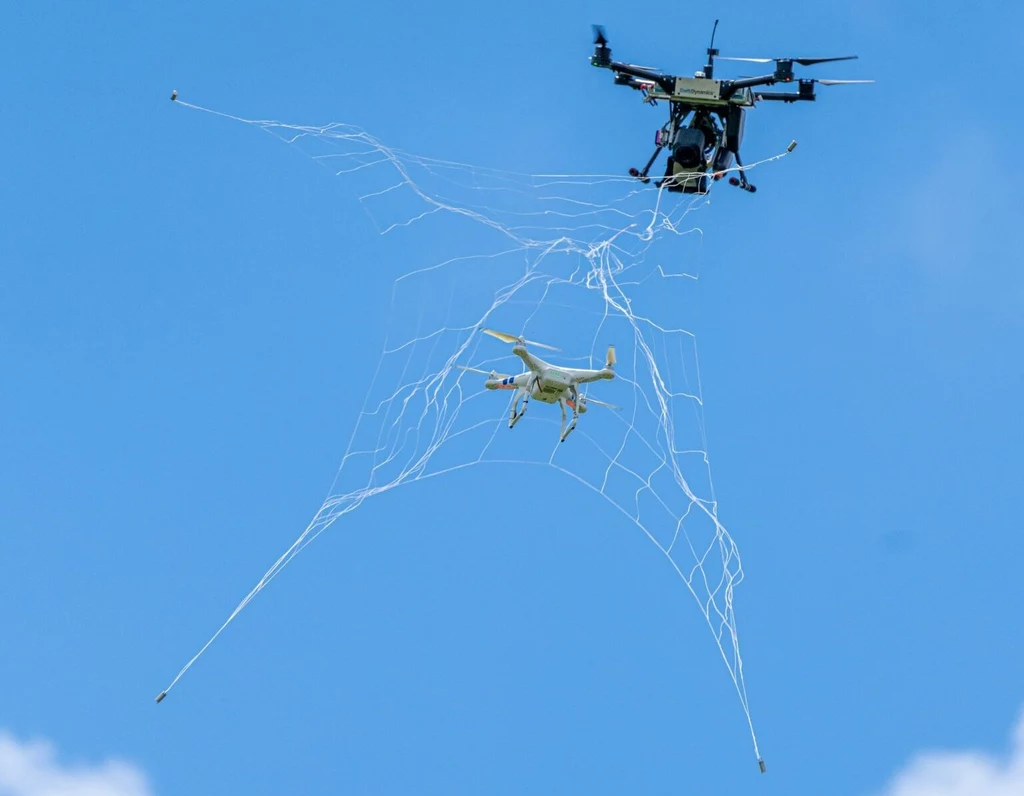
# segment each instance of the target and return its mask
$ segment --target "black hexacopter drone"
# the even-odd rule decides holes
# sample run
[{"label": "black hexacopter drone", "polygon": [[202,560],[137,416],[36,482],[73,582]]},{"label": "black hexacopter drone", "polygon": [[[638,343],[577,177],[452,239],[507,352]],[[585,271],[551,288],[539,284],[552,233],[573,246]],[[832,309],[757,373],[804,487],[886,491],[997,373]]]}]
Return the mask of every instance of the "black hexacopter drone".
[{"label": "black hexacopter drone", "polygon": [[[825,86],[875,82],[871,80],[830,80],[794,78],[793,64],[805,66],[828,62],[857,59],[853,56],[810,58],[745,58],[720,56],[721,60],[775,63],[775,71],[768,75],[730,80],[713,80],[714,60],[719,53],[713,46],[718,23],[716,19],[707,56],[707,64],[691,78],[666,75],[656,69],[613,61],[603,27],[594,25],[595,51],[590,61],[593,66],[613,70],[616,85],[625,85],[644,93],[644,101],[653,105],[660,101],[669,102],[669,120],[655,135],[656,150],[642,170],[631,168],[628,173],[645,183],[649,182],[648,172],[662,150],[667,148],[669,153],[665,176],[655,184],[672,192],[702,194],[709,190],[709,174],[716,181],[736,162],[739,177],[730,177],[729,183],[752,193],[757,189],[747,180],[739,153],[743,135],[745,111],[761,100],[788,102],[815,100],[815,82]],[[797,82],[798,92],[754,92],[755,87]]]}]

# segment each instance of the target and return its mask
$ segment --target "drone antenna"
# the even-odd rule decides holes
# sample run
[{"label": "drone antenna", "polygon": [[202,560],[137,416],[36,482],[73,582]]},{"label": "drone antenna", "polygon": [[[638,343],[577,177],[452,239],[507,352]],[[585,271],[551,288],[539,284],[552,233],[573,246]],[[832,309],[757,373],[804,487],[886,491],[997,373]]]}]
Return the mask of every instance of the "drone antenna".
[{"label": "drone antenna", "polygon": [[714,25],[710,44],[707,50],[708,58],[708,62],[705,67],[704,72],[706,78],[711,79],[713,76],[713,64],[714,56],[718,55],[719,51],[714,48],[714,40],[719,20],[716,19]]}]

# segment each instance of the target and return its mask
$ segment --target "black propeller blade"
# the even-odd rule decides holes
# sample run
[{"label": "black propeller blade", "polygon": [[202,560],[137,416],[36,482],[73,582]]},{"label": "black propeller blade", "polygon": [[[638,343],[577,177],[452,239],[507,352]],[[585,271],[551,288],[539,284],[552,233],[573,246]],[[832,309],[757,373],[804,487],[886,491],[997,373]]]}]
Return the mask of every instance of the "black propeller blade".
[{"label": "black propeller blade", "polygon": [[793,68],[795,64],[806,66],[829,62],[858,59],[857,55],[851,56],[828,57],[810,58],[760,58],[738,57],[719,57],[724,60],[760,63],[775,63],[774,80],[782,82],[792,82],[794,78]]},{"label": "black propeller blade", "polygon": [[603,26],[597,25],[593,25],[595,50],[594,48],[594,54],[591,58],[591,65],[598,67],[608,67],[611,63],[611,50],[607,45],[608,43]]},{"label": "black propeller blade", "polygon": [[852,56],[809,58],[766,58],[738,57],[718,56],[720,60],[739,61],[757,63],[793,63],[805,66],[815,65],[821,63],[858,59],[857,55]]},{"label": "black propeller blade", "polygon": [[815,65],[821,63],[832,62],[857,59],[859,56],[853,55],[851,56],[832,57],[810,58],[776,59],[777,60],[790,60],[795,63],[805,66]]}]

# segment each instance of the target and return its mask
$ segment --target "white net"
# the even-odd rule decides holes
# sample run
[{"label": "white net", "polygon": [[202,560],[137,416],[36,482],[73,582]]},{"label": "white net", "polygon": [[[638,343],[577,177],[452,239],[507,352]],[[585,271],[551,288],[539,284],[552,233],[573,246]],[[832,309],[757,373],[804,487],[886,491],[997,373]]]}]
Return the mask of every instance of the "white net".
[{"label": "white net", "polygon": [[[706,198],[671,194],[619,176],[522,175],[421,157],[387,147],[362,130],[344,124],[310,127],[229,117],[278,136],[357,188],[366,211],[384,236],[396,236],[420,224],[437,225],[428,241],[403,249],[410,269],[395,281],[386,343],[375,373],[365,375],[369,391],[330,493],[310,523],[157,699],[161,700],[236,616],[319,534],[374,495],[459,469],[491,463],[531,465],[554,469],[603,496],[618,515],[632,522],[663,555],[698,604],[733,681],[760,760],[746,693],[734,608],[735,589],[744,577],[737,545],[719,519],[707,449],[696,340],[691,331],[655,318],[660,313],[682,318],[693,302],[702,235],[690,217],[706,205]],[[510,393],[482,389],[486,376],[460,370],[461,365],[516,375],[524,369],[509,345],[479,333],[483,326],[559,346],[561,353],[532,352],[569,367],[602,368],[608,344],[617,344],[616,378],[583,388],[591,397],[617,405],[617,410],[591,404],[568,439],[560,443],[560,407],[534,401],[522,421],[509,432]]]}]

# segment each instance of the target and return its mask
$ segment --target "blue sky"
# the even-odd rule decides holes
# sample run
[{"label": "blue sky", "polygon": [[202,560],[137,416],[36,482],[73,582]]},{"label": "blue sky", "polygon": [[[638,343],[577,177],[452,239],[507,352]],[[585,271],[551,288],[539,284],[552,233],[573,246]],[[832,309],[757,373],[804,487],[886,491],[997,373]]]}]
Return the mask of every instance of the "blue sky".
[{"label": "blue sky", "polygon": [[[8,4],[0,17],[3,127],[0,324],[0,431],[0,794],[34,795],[56,781],[66,793],[97,776],[109,793],[732,793],[935,794],[909,762],[926,750],[984,750],[997,757],[988,780],[942,794],[968,796],[1014,787],[1013,768],[1000,769],[1022,710],[1020,605],[1022,427],[1020,411],[1023,282],[1016,194],[1021,115],[1000,75],[1019,73],[1020,9],[995,3],[945,9],[908,3],[710,5],[662,19],[619,4],[434,4],[427,10],[386,1],[358,8],[254,4],[244,12],[202,4]],[[703,237],[661,242],[658,254],[700,274],[652,309],[697,334],[707,443],[721,517],[744,555],[736,605],[751,712],[769,775],[759,775],[737,695],[696,606],[658,552],[609,505],[550,468],[480,466],[386,492],[335,524],[256,599],[158,708],[156,695],[309,522],[330,488],[388,334],[415,328],[388,313],[417,306],[414,290],[395,295],[394,280],[416,266],[474,252],[494,240],[439,218],[382,238],[360,197],[364,177],[338,178],[259,129],[170,104],[168,94],[236,115],[305,124],[348,122],[409,153],[526,173],[618,173],[642,162],[662,115],[588,66],[591,22],[606,25],[615,56],[684,73],[699,68],[714,18],[723,55],[860,54],[860,61],[819,67],[814,76],[877,79],[875,86],[822,89],[815,104],[757,108],[747,126],[747,160],[771,157],[797,138],[794,155],[758,169],[755,197],[720,186],[695,217]],[[537,407],[513,434],[500,429],[500,450],[545,459],[553,428]],[[447,299],[496,285],[485,265],[472,279],[425,282]],[[552,313],[543,332],[568,349],[591,341],[580,327],[562,336]],[[404,217],[414,205],[398,197],[375,208]],[[614,422],[587,414],[594,435]]]}]

